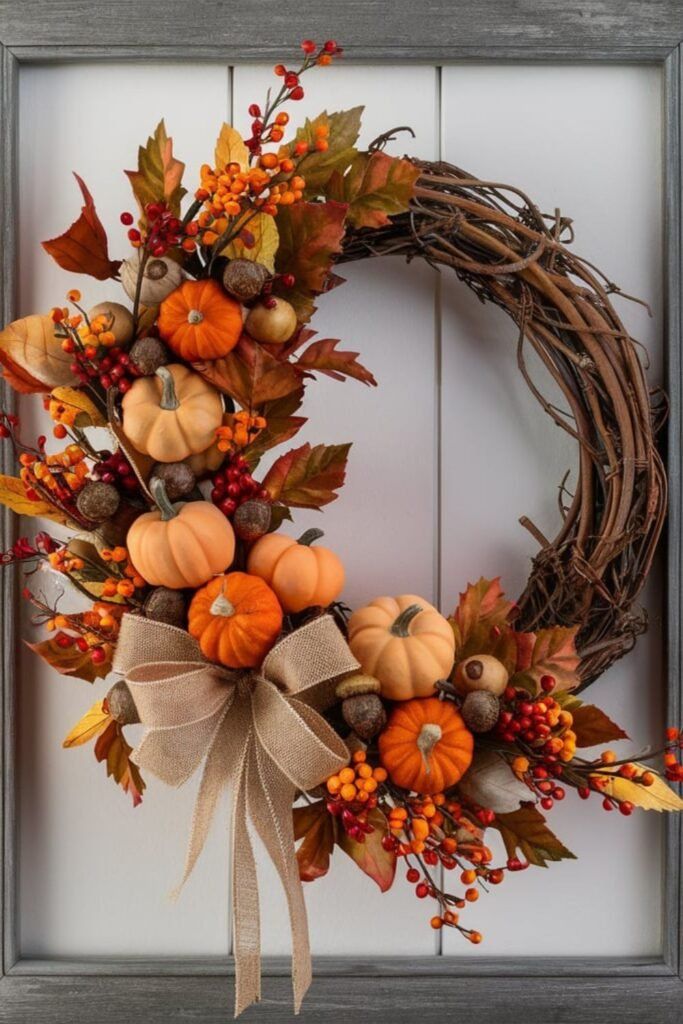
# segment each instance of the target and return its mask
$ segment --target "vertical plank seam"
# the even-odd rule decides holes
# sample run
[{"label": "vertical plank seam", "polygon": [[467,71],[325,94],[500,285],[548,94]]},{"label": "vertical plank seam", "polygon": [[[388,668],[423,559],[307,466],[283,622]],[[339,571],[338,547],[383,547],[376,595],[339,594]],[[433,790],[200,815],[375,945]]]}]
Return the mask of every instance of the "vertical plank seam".
[{"label": "vertical plank seam", "polygon": [[[232,844],[229,833],[232,820],[232,806],[227,810],[228,828],[228,840],[226,846],[228,853],[228,889],[227,912],[227,948],[229,957],[234,956],[233,910],[232,887],[231,883],[233,866],[232,861]],[[234,92],[235,66],[231,64],[227,66],[226,97],[226,119],[230,125],[234,125]]]},{"label": "vertical plank seam", "polygon": [[[435,309],[435,377],[436,385],[435,408],[436,460],[435,483],[435,584],[436,607],[443,608],[442,563],[442,507],[443,485],[442,476],[443,470],[442,423],[442,323],[443,319],[442,298],[442,280],[441,273],[438,269],[435,273],[434,299]],[[443,113],[442,90],[442,66],[438,64],[435,69],[436,156],[440,162],[443,158]],[[436,955],[442,957],[444,952],[443,929],[435,931]],[[439,864],[439,883],[443,892],[445,869]]]}]

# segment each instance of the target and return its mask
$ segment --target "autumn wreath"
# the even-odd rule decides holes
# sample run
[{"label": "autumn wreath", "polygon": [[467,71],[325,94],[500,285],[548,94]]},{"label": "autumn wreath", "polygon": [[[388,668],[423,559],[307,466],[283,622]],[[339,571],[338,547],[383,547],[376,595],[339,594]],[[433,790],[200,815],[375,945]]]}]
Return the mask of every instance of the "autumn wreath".
[{"label": "autumn wreath", "polygon": [[[606,751],[583,758],[576,751],[625,738],[619,726],[576,694],[631,647],[647,623],[635,603],[650,567],[665,513],[666,479],[654,440],[666,406],[647,386],[637,349],[609,301],[616,287],[568,249],[570,222],[546,216],[519,190],[476,179],[456,167],[388,157],[383,136],[364,153],[356,149],[361,109],[321,115],[290,134],[285,104],[303,97],[302,75],[339,55],[338,44],[304,42],[300,68],[275,67],[280,87],[250,109],[251,137],[244,139],[226,124],[191,199],[184,203],[183,170],[162,122],[139,152],[137,170],[127,171],[139,211],[120,215],[133,251],[123,262],[113,260],[90,193],[80,177],[83,211],[66,233],[42,245],[63,269],[119,283],[123,294],[88,309],[75,289],[66,293],[69,306],[15,320],[0,333],[0,356],[6,381],[19,393],[41,393],[60,451],[41,437],[30,444],[11,410],[0,414],[0,433],[15,449],[20,475],[1,477],[0,500],[16,512],[65,526],[66,538],[43,531],[14,541],[2,561],[65,577],[82,598],[80,609],[62,607],[48,587],[23,589],[50,637],[29,645],[58,672],[92,683],[116,671],[121,677],[63,741],[68,748],[93,740],[96,758],[139,805],[145,770],[176,786],[202,769],[185,876],[201,852],[219,794],[233,790],[233,888],[237,1012],[260,996],[257,883],[250,830],[266,845],[287,894],[294,940],[293,977],[297,1009],[311,976],[301,881],[323,876],[337,845],[386,891],[400,861],[417,898],[430,900],[432,928],[453,927],[475,945],[482,939],[462,911],[510,872],[573,856],[546,824],[545,814],[571,790],[629,816],[634,809],[679,810],[683,803],[666,781],[681,782],[679,730],[667,730],[662,769]],[[376,385],[356,355],[309,330],[317,296],[341,282],[334,269],[346,261],[391,253],[449,267],[484,300],[500,305],[519,327],[518,367],[547,412],[580,445],[578,486],[566,499],[562,527],[552,542],[526,523],[541,545],[526,589],[517,602],[506,600],[497,579],[469,585],[449,618],[418,594],[376,597],[352,613],[343,603],[344,565],[315,529],[298,537],[286,526],[296,508],[319,508],[335,499],[344,481],[348,444],[294,446],[257,473],[263,457],[298,433],[305,389],[317,374]],[[563,414],[538,391],[525,367],[525,346],[531,345],[564,395],[569,412]],[[146,728],[134,752],[124,732],[138,722]]]}]

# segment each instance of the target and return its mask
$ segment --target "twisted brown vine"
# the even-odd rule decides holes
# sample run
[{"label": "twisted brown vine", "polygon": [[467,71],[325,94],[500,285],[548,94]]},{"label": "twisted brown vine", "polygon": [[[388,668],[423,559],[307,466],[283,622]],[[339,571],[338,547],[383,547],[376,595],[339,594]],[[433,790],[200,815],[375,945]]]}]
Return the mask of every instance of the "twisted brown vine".
[{"label": "twisted brown vine", "polygon": [[[356,230],[347,236],[339,263],[391,254],[411,259],[421,257],[436,267],[447,266],[484,301],[491,301],[505,310],[518,327],[517,361],[527,385],[554,422],[576,439],[579,447],[578,482],[573,496],[563,511],[563,521],[557,536],[550,542],[529,522],[523,520],[541,545],[518,605],[519,623],[527,631],[551,625],[577,625],[582,680],[584,687],[632,648],[638,635],[647,628],[646,613],[635,603],[649,572],[666,513],[666,476],[655,438],[667,411],[661,392],[649,389],[636,342],[628,333],[609,299],[618,289],[595,268],[567,248],[572,239],[570,222],[558,214],[548,218],[517,188],[479,180],[451,164],[417,162],[422,172],[409,213],[395,218],[385,228]],[[564,413],[542,395],[526,367],[525,346],[530,344],[566,398],[570,413]]]}]

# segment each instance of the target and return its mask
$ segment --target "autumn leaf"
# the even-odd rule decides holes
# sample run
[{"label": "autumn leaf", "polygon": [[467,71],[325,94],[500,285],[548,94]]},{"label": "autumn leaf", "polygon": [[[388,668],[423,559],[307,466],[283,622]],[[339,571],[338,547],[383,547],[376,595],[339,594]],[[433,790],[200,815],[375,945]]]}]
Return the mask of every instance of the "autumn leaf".
[{"label": "autumn leaf", "polygon": [[57,387],[52,390],[51,397],[66,407],[77,411],[75,421],[76,427],[93,426],[104,427],[107,423],[106,418],[88,395],[84,391],[70,387]]},{"label": "autumn leaf", "polygon": [[213,361],[193,364],[193,368],[210,383],[220,390],[228,394],[246,410],[255,411],[265,403],[277,400],[298,391],[301,387],[301,376],[291,364],[280,361],[247,335],[242,335],[240,341],[227,356]]},{"label": "autumn leaf", "polygon": [[[310,151],[297,162],[297,173],[304,177],[306,182],[305,193],[306,198],[316,198],[324,192],[324,186],[335,171],[341,173],[350,165],[357,153],[355,145],[359,136],[363,107],[359,106],[351,109],[330,114],[325,111],[312,120],[307,118],[303,126],[298,129],[294,140],[282,148],[281,155],[290,155],[296,142],[307,142]],[[323,152],[314,149],[317,138],[316,130],[323,127],[328,129],[328,148]]]},{"label": "autumn leaf", "polygon": [[215,148],[215,167],[222,171],[230,163],[238,163],[241,169],[246,169],[249,162],[249,152],[240,134],[230,125],[223,123]]},{"label": "autumn leaf", "polygon": [[456,645],[455,660],[460,661],[476,654],[493,653],[489,648],[496,638],[492,633],[496,627],[503,627],[515,603],[505,600],[499,577],[492,580],[482,578],[475,584],[468,584],[465,592],[461,594],[458,607],[450,620],[454,632]]},{"label": "autumn leaf", "polygon": [[82,745],[101,733],[113,720],[103,700],[98,700],[86,713],[73,728],[65,738],[62,745],[65,749]]},{"label": "autumn leaf", "polygon": [[98,762],[106,762],[107,776],[112,778],[127,793],[131,795],[134,806],[138,806],[142,801],[142,795],[146,787],[136,764],[129,759],[133,749],[125,739],[122,728],[119,723],[112,720],[105,730],[99,737],[95,746],[95,755]]},{"label": "autumn leaf", "polygon": [[[102,599],[105,581],[111,577],[111,571],[108,565],[102,558],[98,549],[95,544],[88,540],[87,536],[77,536],[68,541],[67,548],[69,554],[82,560],[84,566],[80,569],[70,569],[68,575],[69,580],[80,589],[96,599]],[[114,604],[126,604],[126,597],[116,594],[106,598],[107,603]]]},{"label": "autumn leaf", "polygon": [[493,826],[499,830],[509,857],[515,857],[518,849],[527,861],[535,866],[546,867],[548,862],[554,862],[566,859],[576,859],[575,855],[567,849],[548,827],[542,814],[534,806],[525,806],[511,813],[497,814]]},{"label": "autumn leaf", "polygon": [[325,875],[329,869],[330,858],[335,842],[335,819],[328,812],[323,800],[293,809],[295,841],[303,840],[296,853],[301,881],[312,881]]},{"label": "autumn leaf", "polygon": [[124,171],[129,179],[141,213],[141,222],[146,224],[145,206],[150,203],[166,203],[175,216],[179,216],[181,200],[186,191],[181,184],[185,165],[173,156],[173,140],[167,136],[163,118],[157,126],[153,135],[148,138],[146,145],[138,147],[138,169]]},{"label": "autumn leaf", "polygon": [[55,334],[55,325],[50,316],[33,314],[10,323],[0,333],[0,362],[4,369],[4,376],[12,386],[24,393],[47,392],[54,386],[76,383],[71,368],[72,357],[63,351],[60,338]]},{"label": "autumn leaf", "polygon": [[[260,213],[250,219],[245,229],[222,250],[221,255],[231,259],[241,258],[257,262],[263,265],[273,274],[275,266],[275,257],[279,244],[279,236],[277,226],[273,217],[267,214]],[[249,238],[249,245],[245,240],[245,235]]]},{"label": "autumn leaf", "polygon": [[458,784],[458,791],[471,802],[487,808],[497,813],[511,812],[517,809],[520,804],[533,798],[533,794],[527,785],[518,779],[506,760],[491,750],[482,749],[477,751],[471,765]]},{"label": "autumn leaf", "polygon": [[293,449],[276,460],[261,484],[269,493],[272,500],[290,507],[318,508],[337,499],[336,491],[343,485],[350,444],[312,446],[307,443],[299,448]]},{"label": "autumn leaf", "polygon": [[358,353],[354,352],[335,350],[340,341],[334,339],[321,339],[312,343],[301,355],[296,363],[297,367],[308,372],[318,371],[342,382],[346,377],[350,377],[375,387],[377,383],[372,373],[357,361]]},{"label": "autumn leaf", "polygon": [[248,461],[250,468],[254,469],[265,452],[277,445],[291,439],[307,421],[306,417],[294,415],[303,402],[304,389],[301,385],[298,390],[273,401],[264,403],[260,408],[260,412],[266,420],[266,426],[247,447],[243,449],[241,454]]},{"label": "autumn leaf", "polygon": [[[618,775],[618,768],[600,764],[599,776],[600,780],[600,793],[620,801],[627,801],[644,810],[653,810],[659,812],[683,810],[683,800],[667,783],[662,777],[653,772],[654,780],[653,785],[647,786]],[[646,765],[633,761],[640,773],[651,770]]]},{"label": "autumn leaf", "polygon": [[280,281],[276,281],[274,291],[282,294],[294,307],[301,323],[309,320],[315,308],[313,298],[325,289],[327,279],[335,254],[340,251],[345,228],[346,205],[334,202],[318,203],[299,202],[291,205],[278,207],[277,221],[280,243],[275,262],[276,272],[293,274],[296,282],[292,288],[285,288]]},{"label": "autumn leaf", "polygon": [[99,280],[104,280],[117,277],[121,261],[112,261],[109,256],[106,232],[97,214],[92,196],[80,176],[73,173],[81,190],[84,203],[79,217],[65,233],[53,239],[42,242],[42,246],[63,269],[71,272],[87,274]]},{"label": "autumn leaf", "polygon": [[46,640],[36,643],[25,642],[29,648],[37,654],[49,665],[61,674],[81,679],[92,684],[97,679],[104,678],[111,672],[113,648],[108,644],[103,647],[106,653],[105,660],[101,663],[94,662],[89,651],[81,651],[75,643],[66,648],[59,646],[54,636]]},{"label": "autumn leaf", "polygon": [[357,865],[361,870],[376,882],[382,892],[388,891],[394,881],[397,860],[395,852],[385,850],[381,841],[387,833],[387,819],[379,808],[375,808],[367,814],[368,823],[373,826],[374,832],[366,834],[364,842],[360,843],[350,837],[343,829],[339,830],[337,841],[339,846]]},{"label": "autumn leaf", "polygon": [[555,680],[556,691],[571,690],[577,687],[580,681],[577,671],[581,660],[576,652],[575,639],[578,627],[553,627],[536,632],[528,666],[514,674],[510,681],[510,686],[523,688],[534,694],[540,692],[540,681],[543,675],[551,675]]},{"label": "autumn leaf", "polygon": [[32,501],[26,497],[25,489],[22,481],[15,477],[0,475],[0,504],[4,505],[18,515],[29,516],[49,519],[62,525],[73,526],[75,525],[66,513],[54,505],[44,500]]},{"label": "autumn leaf", "polygon": [[406,211],[413,196],[415,184],[420,172],[416,165],[405,159],[393,158],[382,152],[377,151],[357,154],[346,174],[335,173],[327,190],[328,198],[335,199],[349,204],[347,218],[355,228],[376,227],[388,225],[390,217]]},{"label": "autumn leaf", "polygon": [[583,748],[628,738],[627,733],[607,716],[601,709],[594,705],[582,704],[571,711],[573,718],[572,730],[576,733],[576,745]]}]

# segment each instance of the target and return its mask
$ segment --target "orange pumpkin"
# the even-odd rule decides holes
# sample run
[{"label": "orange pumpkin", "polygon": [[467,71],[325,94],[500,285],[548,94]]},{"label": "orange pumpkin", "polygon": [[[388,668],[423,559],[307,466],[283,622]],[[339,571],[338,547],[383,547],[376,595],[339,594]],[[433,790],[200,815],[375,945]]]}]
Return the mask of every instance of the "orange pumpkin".
[{"label": "orange pumpkin", "polygon": [[188,362],[217,359],[228,354],[236,345],[242,332],[242,306],[228,295],[213,278],[199,281],[188,280],[161,302],[158,323],[159,333],[173,351]]},{"label": "orange pumpkin", "polygon": [[217,428],[222,424],[223,406],[219,392],[197,374],[180,364],[159,367],[154,375],[138,378],[124,397],[122,403],[122,429],[136,450],[151,457],[158,462],[175,462],[204,451],[215,442]]},{"label": "orange pumpkin", "polygon": [[188,611],[188,631],[198,641],[204,657],[233,669],[258,667],[279,636],[283,619],[282,610],[274,593],[261,578],[240,572],[234,572],[211,580],[194,595]]},{"label": "orange pumpkin", "polygon": [[409,700],[396,705],[390,715],[387,725],[378,738],[380,758],[391,779],[397,786],[423,794],[433,794],[445,791],[457,783],[467,770],[472,761],[474,741],[454,703],[432,698]]},{"label": "orange pumpkin", "polygon": [[429,603],[416,595],[403,595],[397,598],[381,597],[353,613],[348,623],[349,645],[364,672],[380,680],[382,697],[399,701],[434,694],[436,681],[449,676],[453,665],[455,646],[453,630],[447,620]]},{"label": "orange pumpkin", "polygon": [[153,479],[149,484],[159,509],[138,516],[128,531],[126,542],[130,558],[137,571],[149,584],[173,589],[198,588],[213,576],[226,570],[234,560],[235,540],[232,526],[216,506],[206,501],[194,501],[171,506],[160,479]]},{"label": "orange pumpkin", "polygon": [[264,579],[273,589],[285,611],[290,614],[312,606],[326,607],[338,597],[344,587],[345,575],[343,564],[336,554],[324,547],[311,547],[314,541],[323,536],[322,530],[312,529],[305,532],[299,540],[275,533],[265,535],[256,542],[249,555],[247,566],[249,572]]}]

